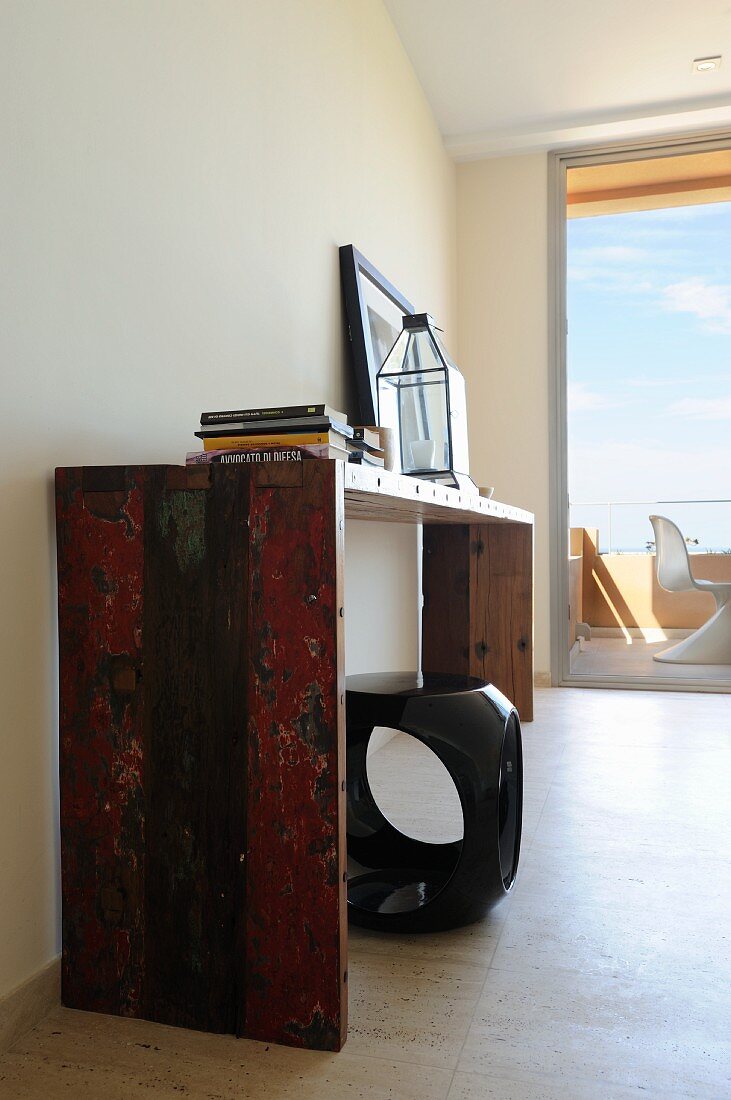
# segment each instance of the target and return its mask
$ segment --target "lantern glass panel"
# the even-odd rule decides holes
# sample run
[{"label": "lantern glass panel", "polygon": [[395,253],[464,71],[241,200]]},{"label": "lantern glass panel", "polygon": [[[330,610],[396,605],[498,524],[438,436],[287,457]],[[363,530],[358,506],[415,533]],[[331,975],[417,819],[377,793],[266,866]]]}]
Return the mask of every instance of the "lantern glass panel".
[{"label": "lantern glass panel", "polygon": [[402,472],[462,487],[472,485],[468,473],[466,398],[464,379],[449,355],[431,318],[425,314],[407,316],[401,333],[378,374],[379,423],[395,432]]},{"label": "lantern glass panel", "polygon": [[456,369],[450,369],[448,378],[449,392],[450,433],[451,437],[452,455],[450,467],[454,470],[466,474],[469,470],[466,391],[464,376]]},{"label": "lantern glass panel", "polygon": [[382,423],[394,427],[397,435],[403,473],[431,473],[449,470],[450,464],[449,412],[447,385],[447,370],[427,332],[405,332],[398,340],[379,375],[379,409]]}]

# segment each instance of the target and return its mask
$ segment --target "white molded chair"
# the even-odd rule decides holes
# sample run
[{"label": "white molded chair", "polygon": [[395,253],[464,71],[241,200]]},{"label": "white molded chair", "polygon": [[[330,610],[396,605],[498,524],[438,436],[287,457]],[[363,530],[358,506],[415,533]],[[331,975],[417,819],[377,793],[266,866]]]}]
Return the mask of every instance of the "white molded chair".
[{"label": "white molded chair", "polygon": [[678,592],[696,589],[713,594],[718,610],[705,624],[684,640],[666,650],[653,655],[653,660],[661,662],[687,664],[731,664],[731,583],[716,582],[694,578],[684,537],[675,523],[663,516],[649,516],[655,534],[657,579],[661,587],[670,592]]}]

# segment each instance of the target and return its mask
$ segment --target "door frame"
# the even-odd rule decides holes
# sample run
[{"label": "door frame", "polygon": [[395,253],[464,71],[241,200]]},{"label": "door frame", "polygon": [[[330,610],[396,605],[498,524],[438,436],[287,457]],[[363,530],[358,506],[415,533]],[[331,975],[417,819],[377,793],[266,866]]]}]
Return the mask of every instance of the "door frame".
[{"label": "door frame", "polygon": [[731,131],[726,129],[640,141],[605,144],[558,150],[548,153],[548,283],[550,522],[549,526],[551,591],[550,596],[551,658],[551,686],[608,687],[626,689],[698,690],[725,693],[731,689],[731,681],[717,681],[696,677],[669,678],[656,676],[579,676],[570,672],[568,639],[569,577],[569,524],[567,406],[567,380],[566,203],[566,181],[568,168],[714,151],[731,148]]}]

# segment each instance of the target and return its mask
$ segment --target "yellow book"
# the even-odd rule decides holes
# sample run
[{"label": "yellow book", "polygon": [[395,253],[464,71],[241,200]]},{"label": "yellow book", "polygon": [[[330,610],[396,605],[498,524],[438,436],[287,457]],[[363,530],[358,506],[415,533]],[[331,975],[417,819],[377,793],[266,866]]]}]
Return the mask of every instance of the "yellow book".
[{"label": "yellow book", "polygon": [[315,433],[290,433],[246,435],[226,435],[205,437],[203,441],[205,451],[229,449],[239,451],[252,449],[271,448],[284,448],[307,444],[321,444],[342,447],[346,446],[343,437],[335,431]]}]

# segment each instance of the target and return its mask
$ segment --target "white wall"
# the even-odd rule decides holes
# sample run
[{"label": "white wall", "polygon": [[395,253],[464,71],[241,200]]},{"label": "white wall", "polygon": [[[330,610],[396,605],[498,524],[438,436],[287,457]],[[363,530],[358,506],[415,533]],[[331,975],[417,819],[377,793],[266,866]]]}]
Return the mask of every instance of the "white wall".
[{"label": "white wall", "polygon": [[535,512],[535,671],[546,676],[550,670],[549,603],[549,489],[547,279],[547,155],[538,154],[485,160],[458,165],[458,326],[459,364],[467,380],[472,477],[481,485],[495,485],[495,498]]},{"label": "white wall", "polygon": [[[57,951],[54,580],[51,474],[55,465],[131,462],[179,462],[191,445],[196,416],[205,407],[309,400],[346,401],[337,245],[352,241],[418,305],[443,318],[452,347],[455,340],[455,176],[419,87],[380,0],[3,0],[0,19],[3,256],[0,437],[0,606],[3,612],[0,669],[2,767],[0,771],[0,995],[36,971]],[[365,583],[366,568],[348,571],[350,621],[363,633],[375,621],[383,663],[411,664],[415,642],[415,599],[398,581]],[[350,555],[378,570],[395,551],[401,562],[413,552],[414,530],[369,529],[366,544],[352,524]],[[367,658],[362,641],[353,643],[356,661]]]}]

